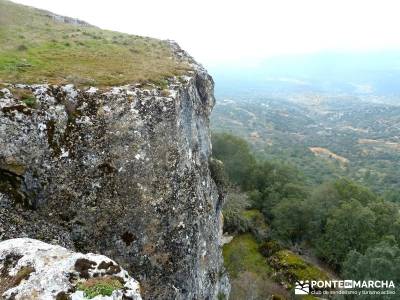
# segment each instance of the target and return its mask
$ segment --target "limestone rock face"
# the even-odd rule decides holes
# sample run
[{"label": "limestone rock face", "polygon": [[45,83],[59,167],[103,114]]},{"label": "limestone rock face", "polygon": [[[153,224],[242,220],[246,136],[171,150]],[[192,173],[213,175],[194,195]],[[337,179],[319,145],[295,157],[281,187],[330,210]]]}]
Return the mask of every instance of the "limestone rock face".
[{"label": "limestone rock face", "polygon": [[222,222],[221,213],[222,199],[211,176],[208,164],[211,152],[209,125],[209,115],[214,104],[212,77],[175,44],[171,44],[177,56],[189,63],[193,69],[185,76],[172,78],[161,88],[154,85],[132,85],[103,89],[94,88],[78,89],[71,85],[10,85],[0,91],[0,240],[21,237],[35,238],[82,252],[100,253],[113,259],[130,272],[140,283],[143,299],[214,299],[229,292],[229,284],[222,267],[221,244]]},{"label": "limestone rock face", "polygon": [[113,261],[106,257],[101,255],[76,253],[59,246],[50,245],[40,241],[27,238],[19,238],[0,242],[0,295],[1,299],[13,299],[17,300],[30,299],[66,299],[79,300],[88,298],[86,291],[90,292],[103,287],[104,291],[100,291],[98,295],[92,293],[93,299],[98,300],[140,300],[139,283],[130,277],[126,271]]}]

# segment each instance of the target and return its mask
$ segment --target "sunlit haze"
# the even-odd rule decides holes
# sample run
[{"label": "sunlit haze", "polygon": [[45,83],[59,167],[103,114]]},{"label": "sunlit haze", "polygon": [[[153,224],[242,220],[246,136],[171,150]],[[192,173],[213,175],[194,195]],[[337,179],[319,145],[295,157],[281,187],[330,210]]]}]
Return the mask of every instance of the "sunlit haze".
[{"label": "sunlit haze", "polygon": [[252,0],[244,1],[206,0],[200,1],[184,0],[159,1],[155,0],[137,1],[125,1],[121,0],[99,1],[71,0],[67,1],[45,0],[18,0],[17,2],[52,11],[56,13],[78,18],[105,29],[165,39],[175,40],[200,62],[208,66],[233,62],[250,65],[260,59],[274,55],[316,52],[325,50],[340,51],[358,51],[383,50],[400,48],[400,36],[398,32],[400,21],[398,14],[400,10],[400,2],[395,0],[301,0],[260,1]]}]

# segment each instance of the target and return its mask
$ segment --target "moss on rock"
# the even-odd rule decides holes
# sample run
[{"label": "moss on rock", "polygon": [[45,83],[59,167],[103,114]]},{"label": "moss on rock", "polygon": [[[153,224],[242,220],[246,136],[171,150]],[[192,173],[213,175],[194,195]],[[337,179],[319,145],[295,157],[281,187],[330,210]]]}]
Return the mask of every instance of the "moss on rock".
[{"label": "moss on rock", "polygon": [[293,287],[294,282],[300,280],[329,280],[329,275],[325,272],[317,267],[312,265],[291,251],[289,250],[281,250],[276,252],[273,256],[269,258],[269,262],[274,269],[278,271],[277,276],[276,276],[279,281],[283,281],[285,285],[289,287],[289,288]]}]

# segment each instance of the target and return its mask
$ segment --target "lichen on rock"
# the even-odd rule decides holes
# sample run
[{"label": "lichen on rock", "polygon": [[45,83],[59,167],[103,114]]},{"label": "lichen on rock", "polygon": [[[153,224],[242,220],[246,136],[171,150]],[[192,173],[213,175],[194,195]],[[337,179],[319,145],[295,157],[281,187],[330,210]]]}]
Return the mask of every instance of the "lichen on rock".
[{"label": "lichen on rock", "polygon": [[87,299],[104,300],[141,300],[138,282],[129,276],[128,272],[119,267],[117,263],[102,255],[76,253],[59,246],[52,245],[28,238],[19,238],[0,242],[0,297],[5,300],[42,299],[73,300]]},{"label": "lichen on rock", "polygon": [[[133,83],[128,85],[104,88],[95,87],[77,88],[72,85],[8,85],[0,95],[0,162],[15,161],[20,165],[5,188],[0,188],[0,240],[21,237],[29,237],[64,246],[72,250],[101,253],[114,259],[140,282],[144,299],[212,299],[229,292],[229,283],[223,270],[221,250],[222,225],[221,208],[223,200],[211,175],[209,165],[211,150],[209,127],[209,117],[215,101],[213,94],[213,80],[204,69],[174,43],[169,43],[175,57],[192,68],[185,75],[166,79],[162,85]],[[35,98],[35,107],[30,107],[12,93],[19,88],[29,91]],[[0,164],[1,170],[10,171],[10,165]]]}]

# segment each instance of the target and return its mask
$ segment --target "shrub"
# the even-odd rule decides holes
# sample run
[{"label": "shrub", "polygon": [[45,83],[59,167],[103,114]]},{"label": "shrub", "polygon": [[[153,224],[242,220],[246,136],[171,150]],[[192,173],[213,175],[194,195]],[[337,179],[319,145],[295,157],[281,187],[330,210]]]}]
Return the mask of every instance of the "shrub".
[{"label": "shrub", "polygon": [[219,160],[212,158],[209,161],[209,165],[211,176],[214,181],[220,190],[226,191],[225,190],[228,184],[228,181],[225,172],[223,163]]},{"label": "shrub", "polygon": [[282,248],[280,244],[278,242],[271,240],[272,241],[267,241],[262,244],[259,249],[260,252],[263,256],[268,257],[273,255],[277,252],[281,250],[282,250]]},{"label": "shrub", "polygon": [[36,99],[34,96],[29,96],[31,97],[28,97],[22,100],[22,102],[26,104],[28,107],[35,108],[37,104]]},{"label": "shrub", "polygon": [[329,280],[329,275],[325,272],[317,267],[314,266],[304,260],[299,256],[288,250],[281,250],[276,252],[273,256],[269,258],[269,262],[274,269],[279,271],[277,275],[279,277],[283,280],[290,286],[297,280]]},{"label": "shrub", "polygon": [[119,278],[111,276],[107,277],[95,278],[88,279],[87,281],[77,284],[77,288],[85,293],[85,296],[91,299],[99,295],[104,296],[111,296],[114,290],[122,289],[123,285]]},{"label": "shrub", "polygon": [[225,203],[223,208],[224,224],[224,231],[231,233],[242,233],[248,231],[249,227],[248,220],[245,219],[243,215],[243,211],[249,208],[249,204],[246,195],[244,194],[233,192],[228,192]]}]

